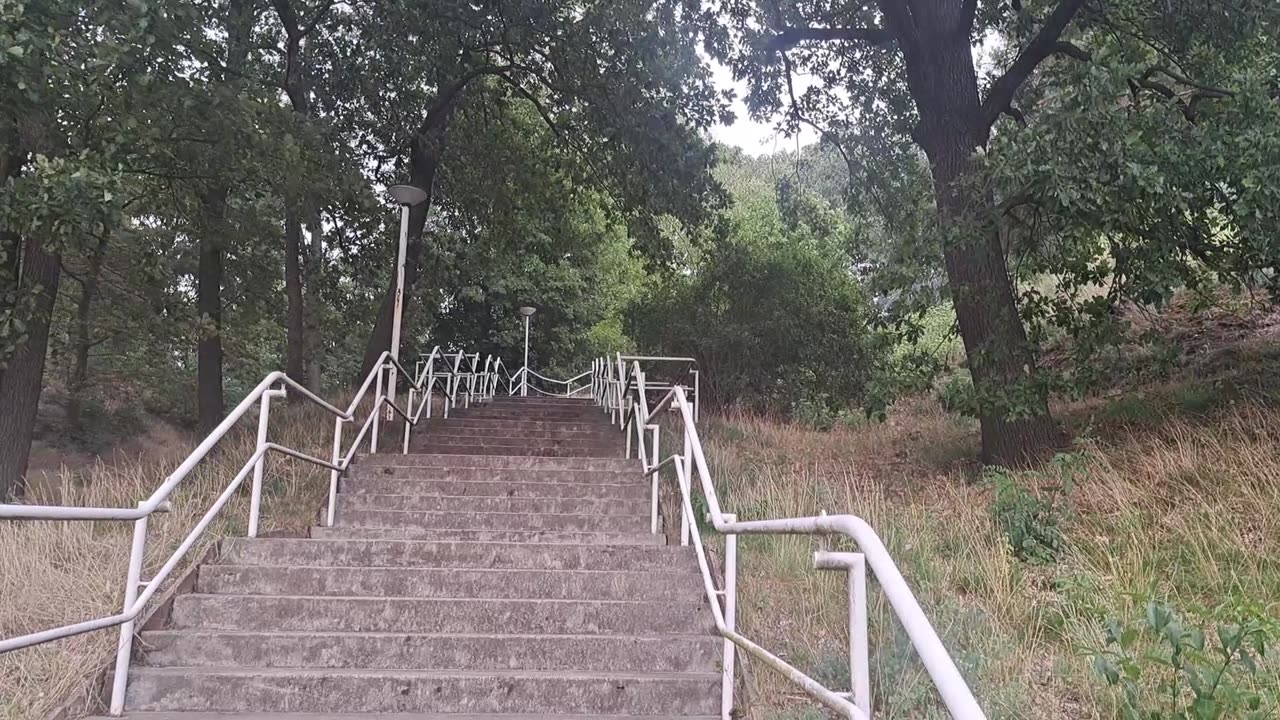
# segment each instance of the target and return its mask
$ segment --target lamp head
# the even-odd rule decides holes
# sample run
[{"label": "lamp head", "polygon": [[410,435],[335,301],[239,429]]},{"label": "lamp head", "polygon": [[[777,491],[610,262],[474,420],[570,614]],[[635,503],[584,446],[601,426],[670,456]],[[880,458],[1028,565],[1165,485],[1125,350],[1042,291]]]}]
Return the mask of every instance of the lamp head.
[{"label": "lamp head", "polygon": [[420,188],[410,185],[393,185],[387,189],[388,194],[395,200],[397,204],[411,207],[427,200],[428,196],[426,192]]},{"label": "lamp head", "polygon": [[522,315],[526,317],[532,316],[536,311],[535,307],[528,306],[524,306],[519,308],[518,312]]}]

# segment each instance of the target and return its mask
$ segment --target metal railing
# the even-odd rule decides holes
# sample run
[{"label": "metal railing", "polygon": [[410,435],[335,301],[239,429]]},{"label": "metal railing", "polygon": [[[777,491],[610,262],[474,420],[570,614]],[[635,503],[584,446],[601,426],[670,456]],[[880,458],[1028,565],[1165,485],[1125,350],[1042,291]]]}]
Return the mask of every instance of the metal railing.
[{"label": "metal railing", "polygon": [[[651,483],[651,532],[659,532],[659,471],[673,466],[680,494],[681,545],[693,544],[716,629],[723,639],[721,716],[729,720],[733,707],[735,653],[738,649],[786,677],[817,702],[846,718],[868,720],[872,714],[869,656],[866,571],[869,567],[951,715],[962,720],[984,720],[986,716],[878,535],[864,520],[849,514],[739,521],[734,514],[722,511],[696,428],[697,407],[679,383],[668,388],[660,400],[650,407],[645,374],[639,363],[685,361],[680,358],[625,358],[620,355],[593,363],[592,380],[593,396],[627,435],[627,455],[634,451]],[[848,576],[850,692],[833,691],[739,633],[736,624],[737,584],[737,536],[741,534],[843,535],[856,543],[859,552],[815,552],[814,568],[845,571]],[[693,509],[692,488],[695,476],[707,509],[707,518],[713,529],[724,537],[724,590],[717,590]],[[669,409],[678,413],[682,434],[682,451],[659,460],[659,415]]]},{"label": "metal railing", "polygon": [[[489,356],[481,366],[478,356],[435,349],[418,362],[415,374],[408,372],[390,352],[383,352],[345,409],[337,408],[282,372],[269,373],[153,492],[133,508],[80,507],[16,504],[0,504],[0,519],[92,521],[130,521],[134,523],[122,612],[0,641],[1,653],[114,626],[120,626],[110,703],[110,714],[122,714],[136,619],[252,472],[247,536],[257,537],[265,459],[272,451],[331,470],[324,524],[334,524],[339,478],[349,468],[368,435],[370,453],[377,452],[382,409],[387,408],[388,420],[397,415],[404,421],[401,451],[408,453],[410,431],[425,416],[430,420],[438,391],[444,417],[458,404],[461,390],[463,405],[492,398],[498,387],[499,361]],[[180,544],[149,580],[142,579],[149,516],[171,510],[170,495],[255,404],[259,406],[256,449]],[[269,441],[271,402],[291,390],[334,417],[332,453],[328,461]],[[372,386],[375,390],[369,411],[347,450],[343,451],[343,426],[356,421],[356,414]],[[408,387],[407,401],[403,407],[395,401],[396,387],[402,380]]]}]

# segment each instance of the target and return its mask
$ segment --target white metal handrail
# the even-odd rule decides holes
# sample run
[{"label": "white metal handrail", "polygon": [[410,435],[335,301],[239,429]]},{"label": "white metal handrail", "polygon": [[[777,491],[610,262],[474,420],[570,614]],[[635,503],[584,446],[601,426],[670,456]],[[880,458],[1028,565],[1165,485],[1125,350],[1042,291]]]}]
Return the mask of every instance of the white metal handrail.
[{"label": "white metal handrail", "polygon": [[[497,378],[492,357],[487,359],[481,371],[478,354],[471,356],[469,372],[461,372],[462,353],[458,352],[448,373],[435,370],[435,359],[449,356],[435,347],[417,373],[409,373],[389,351],[380,356],[345,410],[334,406],[282,372],[270,373],[213,429],[148,498],[133,508],[78,507],[0,503],[0,519],[27,519],[83,521],[132,521],[134,525],[122,612],[0,641],[0,653],[11,651],[109,627],[120,626],[110,705],[111,715],[122,714],[136,619],[252,472],[253,476],[247,536],[257,536],[261,503],[261,489],[266,456],[274,452],[330,469],[331,473],[325,524],[334,523],[338,480],[354,460],[368,434],[370,452],[377,452],[379,417],[384,406],[404,420],[402,452],[408,451],[410,429],[418,424],[424,410],[430,419],[434,392],[441,389],[445,418],[457,401],[457,393],[463,377],[469,382],[464,402],[492,397]],[[141,578],[150,515],[171,510],[170,495],[256,402],[259,406],[256,449],[176,549],[149,581]],[[335,423],[331,458],[327,460],[268,441],[271,400],[284,396],[290,388],[334,417]],[[355,414],[372,386],[375,397],[365,420],[346,453],[342,451],[343,424],[355,421]],[[409,386],[408,402],[403,408],[393,400],[395,387],[401,380]],[[422,398],[414,412],[415,395]]]},{"label": "white metal handrail", "polygon": [[[721,509],[696,427],[696,414],[683,386],[673,386],[653,408],[648,408],[645,377],[637,360],[624,370],[620,357],[602,359],[593,364],[593,387],[595,400],[611,412],[627,416],[619,422],[627,435],[629,456],[634,433],[636,455],[652,481],[652,531],[657,533],[659,469],[674,465],[680,493],[681,545],[693,544],[717,631],[725,640],[722,668],[722,718],[730,719],[733,705],[733,675],[735,648],[740,649],[791,680],[812,698],[846,718],[868,720],[872,713],[867,635],[866,570],[869,566],[951,715],[962,720],[985,720],[985,715],[880,538],[865,520],[852,515],[840,515],[741,521]],[[858,553],[815,552],[815,568],[843,570],[848,574],[850,611],[850,693],[833,691],[739,633],[736,628],[737,534],[780,534],[843,535],[856,542]],[[693,509],[691,484],[695,474],[708,510],[707,518],[714,529],[725,537],[725,590],[717,592]],[[679,413],[683,432],[683,451],[658,461],[658,416],[671,407]],[[645,447],[646,430],[651,430],[652,445]]]}]

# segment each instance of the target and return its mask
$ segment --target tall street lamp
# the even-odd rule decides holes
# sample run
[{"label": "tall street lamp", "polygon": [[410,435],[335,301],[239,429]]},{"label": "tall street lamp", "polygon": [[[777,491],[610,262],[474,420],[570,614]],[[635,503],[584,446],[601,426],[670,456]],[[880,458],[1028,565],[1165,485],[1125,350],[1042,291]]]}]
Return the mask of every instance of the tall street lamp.
[{"label": "tall street lamp", "polygon": [[[390,196],[401,207],[400,229],[396,270],[391,346],[390,351],[393,358],[399,360],[405,276],[405,269],[410,208],[429,199],[427,192],[420,188],[409,185],[393,185],[386,190]],[[397,371],[394,364],[390,371],[387,394],[391,401],[395,402]]]},{"label": "tall street lamp", "polygon": [[522,372],[522,380],[521,397],[527,396],[529,367],[528,363],[530,318],[537,310],[533,307],[529,306],[519,307],[519,312],[524,318],[524,327],[525,331],[524,346],[524,360]]}]

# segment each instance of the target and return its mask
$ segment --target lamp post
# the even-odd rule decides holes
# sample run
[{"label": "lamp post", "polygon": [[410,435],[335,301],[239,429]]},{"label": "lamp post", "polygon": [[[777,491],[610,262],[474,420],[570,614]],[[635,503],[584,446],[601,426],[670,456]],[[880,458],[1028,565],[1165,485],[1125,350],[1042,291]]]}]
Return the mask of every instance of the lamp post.
[{"label": "lamp post", "polygon": [[524,346],[524,359],[522,373],[522,378],[521,397],[527,396],[529,367],[528,363],[530,318],[536,311],[535,307],[527,306],[519,307],[519,312],[524,318],[524,327],[525,331]]},{"label": "lamp post", "polygon": [[[397,259],[393,311],[392,337],[390,350],[392,358],[399,360],[405,276],[405,268],[410,208],[428,200],[428,195],[423,189],[409,185],[392,185],[387,192],[401,208],[400,228]],[[390,400],[395,403],[397,371],[393,364],[391,369],[387,386],[387,394]]]}]

